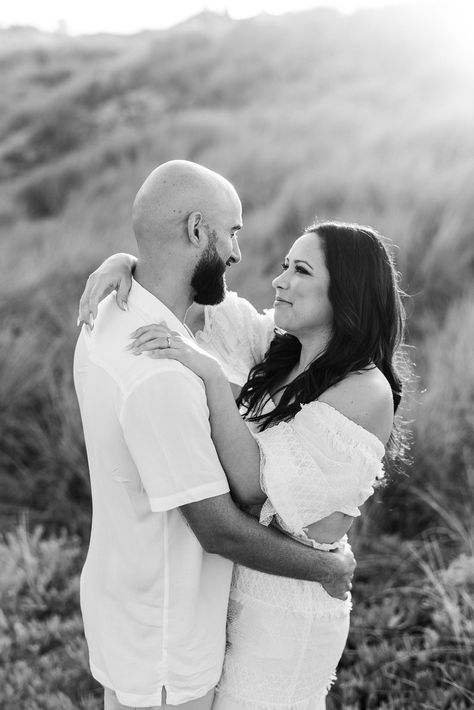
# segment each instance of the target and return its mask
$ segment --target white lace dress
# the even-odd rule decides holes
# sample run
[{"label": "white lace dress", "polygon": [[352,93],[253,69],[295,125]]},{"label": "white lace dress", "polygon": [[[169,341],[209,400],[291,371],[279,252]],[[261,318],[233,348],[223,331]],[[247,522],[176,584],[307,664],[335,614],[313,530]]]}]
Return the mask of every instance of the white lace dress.
[{"label": "white lace dress", "polygon": [[[322,710],[347,638],[351,600],[342,601],[329,596],[320,584],[261,573],[235,564],[229,603],[226,656],[213,710]],[[337,511],[356,517],[360,514],[359,507],[372,494],[374,481],[383,476],[382,460],[385,448],[377,438],[328,405],[316,401],[303,406],[291,422],[282,422],[261,432],[253,431],[261,452],[261,486],[267,497],[261,511],[260,522],[267,526],[274,518],[281,529],[304,544],[326,550],[348,544],[346,537],[332,545],[319,544],[307,537],[306,527]],[[231,292],[219,306],[206,309],[204,330],[196,335],[199,344],[220,359],[231,382],[243,384],[251,367],[262,359],[273,335],[274,324],[271,311],[262,316],[246,301]]]}]

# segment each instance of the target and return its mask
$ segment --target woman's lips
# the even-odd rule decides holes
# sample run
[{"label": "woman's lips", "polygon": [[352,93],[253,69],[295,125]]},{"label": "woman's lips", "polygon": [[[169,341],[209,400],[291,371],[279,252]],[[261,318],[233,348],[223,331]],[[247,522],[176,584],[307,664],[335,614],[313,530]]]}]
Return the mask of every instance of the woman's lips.
[{"label": "woman's lips", "polygon": [[276,298],[273,305],[274,307],[281,306],[291,305],[291,303],[282,299]]}]

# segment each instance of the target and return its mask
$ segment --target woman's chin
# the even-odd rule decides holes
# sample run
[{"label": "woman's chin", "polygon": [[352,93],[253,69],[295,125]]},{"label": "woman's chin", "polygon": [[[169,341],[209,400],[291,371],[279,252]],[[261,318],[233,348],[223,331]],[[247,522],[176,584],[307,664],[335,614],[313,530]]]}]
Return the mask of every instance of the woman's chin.
[{"label": "woman's chin", "polygon": [[291,326],[288,318],[282,317],[277,308],[274,312],[274,322],[276,327],[286,332],[290,332]]}]

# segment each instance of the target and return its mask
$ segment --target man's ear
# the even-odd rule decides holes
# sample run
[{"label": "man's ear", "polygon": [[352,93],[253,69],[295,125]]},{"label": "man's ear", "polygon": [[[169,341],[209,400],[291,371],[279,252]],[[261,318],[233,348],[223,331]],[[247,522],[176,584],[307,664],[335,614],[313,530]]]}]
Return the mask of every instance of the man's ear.
[{"label": "man's ear", "polygon": [[191,243],[196,246],[202,246],[202,226],[203,220],[201,212],[193,212],[189,215],[187,224],[188,230],[188,237]]}]

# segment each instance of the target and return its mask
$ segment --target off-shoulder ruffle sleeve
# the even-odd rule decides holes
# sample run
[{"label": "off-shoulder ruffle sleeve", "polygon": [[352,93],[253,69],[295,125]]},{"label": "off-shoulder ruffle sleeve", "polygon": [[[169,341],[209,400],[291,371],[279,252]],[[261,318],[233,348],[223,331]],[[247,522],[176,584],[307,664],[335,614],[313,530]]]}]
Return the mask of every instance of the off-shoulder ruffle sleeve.
[{"label": "off-shoulder ruffle sleeve", "polygon": [[360,515],[359,507],[372,495],[375,481],[383,477],[382,459],[384,455],[384,446],[376,437],[330,406],[321,402],[313,402],[303,406],[292,421],[284,422],[255,434],[261,451],[261,487],[268,497],[261,511],[260,522],[268,526],[274,516],[281,528],[296,536],[305,536],[304,528],[337,511],[356,517]]},{"label": "off-shoulder ruffle sleeve", "polygon": [[229,380],[239,385],[243,385],[246,381],[250,370],[254,365],[262,360],[270,344],[274,330],[273,311],[267,311],[262,315],[245,299],[240,297],[234,292],[228,292],[223,302],[215,306],[205,306],[205,324],[203,330],[197,332],[195,336],[198,343],[207,351],[219,359]]}]

